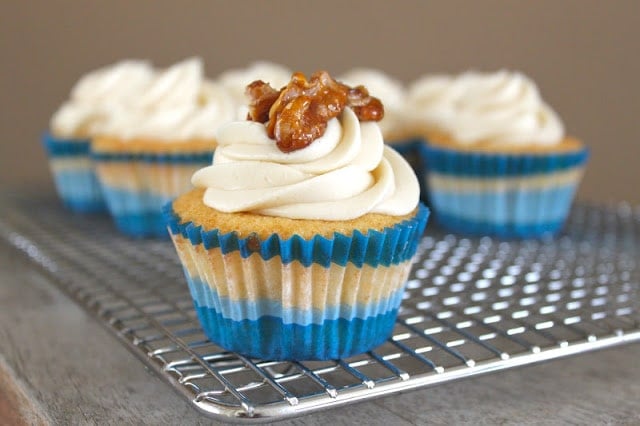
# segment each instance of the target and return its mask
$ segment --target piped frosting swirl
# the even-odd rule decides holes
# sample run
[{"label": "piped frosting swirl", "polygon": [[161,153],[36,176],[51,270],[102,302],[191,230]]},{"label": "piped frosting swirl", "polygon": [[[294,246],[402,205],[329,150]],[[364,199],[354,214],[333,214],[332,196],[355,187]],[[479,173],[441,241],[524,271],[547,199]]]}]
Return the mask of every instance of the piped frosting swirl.
[{"label": "piped frosting swirl", "polygon": [[91,72],[82,77],[72,88],[70,99],[64,103],[53,115],[50,122],[50,127],[55,136],[68,138],[93,136],[104,123],[108,120],[110,116],[119,111],[127,104],[134,101],[139,96],[152,80],[154,72],[150,64],[144,61],[126,60]]},{"label": "piped frosting swirl", "polygon": [[561,142],[564,137],[564,126],[557,114],[544,102],[535,83],[523,74],[504,70],[493,73],[467,72],[456,76],[428,76],[417,81],[410,87],[409,92],[407,113],[411,122],[420,123],[448,134],[458,143],[468,145],[480,142],[488,142],[500,145],[553,145]]},{"label": "piped frosting swirl", "polygon": [[189,58],[157,73],[136,99],[114,113],[99,127],[98,132],[110,136],[116,136],[124,140],[140,138],[149,138],[160,141],[177,142],[195,139],[214,139],[219,126],[234,119],[234,102],[228,91],[218,84],[205,79],[202,60],[198,58]]},{"label": "piped frosting swirl", "polygon": [[233,122],[223,126],[218,133],[218,145],[213,164],[196,172],[192,179],[193,186],[206,188],[203,201],[208,206],[223,212],[246,212],[297,219],[350,220],[372,212],[398,216],[410,213],[418,205],[419,189],[417,179],[406,161],[391,148],[385,146],[377,122],[360,122],[354,112],[347,106],[339,116],[330,120],[323,135],[305,148],[287,153],[278,149],[274,140],[268,137],[265,124],[251,121]]}]

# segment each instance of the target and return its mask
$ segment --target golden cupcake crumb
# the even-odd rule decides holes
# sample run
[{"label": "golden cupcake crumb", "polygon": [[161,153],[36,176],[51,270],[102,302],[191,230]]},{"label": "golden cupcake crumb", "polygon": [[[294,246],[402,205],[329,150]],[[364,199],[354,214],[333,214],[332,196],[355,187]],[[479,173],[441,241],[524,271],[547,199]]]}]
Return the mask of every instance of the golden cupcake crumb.
[{"label": "golden cupcake crumb", "polygon": [[352,220],[338,221],[295,219],[268,216],[252,213],[243,212],[235,213],[224,213],[207,206],[203,202],[204,189],[198,188],[190,191],[178,197],[173,203],[173,210],[180,218],[182,223],[190,221],[208,230],[217,229],[222,233],[237,232],[240,238],[244,238],[254,235],[264,240],[274,233],[285,239],[295,235],[308,239],[316,235],[321,235],[330,239],[335,232],[351,236],[356,229],[365,234],[370,230],[376,230],[381,231],[411,218],[416,215],[417,209],[409,214],[401,216],[394,216],[374,213],[370,213]]},{"label": "golden cupcake crumb", "polygon": [[120,153],[135,153],[166,154],[195,153],[213,151],[216,146],[216,142],[211,139],[193,139],[177,142],[173,142],[156,139],[134,138],[136,139],[125,140],[121,138],[108,136],[98,136],[93,139],[92,144],[92,149],[97,152]]},{"label": "golden cupcake crumb", "polygon": [[583,149],[583,143],[578,139],[571,137],[566,137],[557,144],[538,144],[534,143],[514,144],[506,144],[489,140],[482,140],[467,144],[458,142],[452,137],[448,133],[432,129],[422,131],[430,144],[441,147],[463,151],[484,152],[489,153],[514,154],[559,153],[577,151]]}]

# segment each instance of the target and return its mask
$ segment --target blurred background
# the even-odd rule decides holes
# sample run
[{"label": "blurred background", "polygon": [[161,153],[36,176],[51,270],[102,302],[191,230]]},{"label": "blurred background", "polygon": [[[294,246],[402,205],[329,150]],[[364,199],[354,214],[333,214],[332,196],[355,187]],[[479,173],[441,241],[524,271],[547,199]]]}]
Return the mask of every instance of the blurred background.
[{"label": "blurred background", "polygon": [[163,67],[195,54],[204,58],[209,78],[231,67],[243,67],[256,60],[269,60],[307,73],[325,68],[335,75],[356,66],[376,67],[407,83],[426,73],[456,73],[471,69],[490,71],[505,68],[524,71],[538,83],[544,97],[562,117],[570,134],[581,137],[592,150],[592,157],[578,195],[582,200],[640,202],[640,128],[637,117],[640,103],[640,2],[635,0],[607,2],[597,0],[485,1],[446,1],[394,0],[304,2],[295,0],[265,1],[142,1],[94,2],[62,1],[2,1],[0,33],[1,72],[0,189],[40,188],[54,192],[40,138],[53,112],[68,96],[72,85],[86,72],[124,58],[143,58]]}]

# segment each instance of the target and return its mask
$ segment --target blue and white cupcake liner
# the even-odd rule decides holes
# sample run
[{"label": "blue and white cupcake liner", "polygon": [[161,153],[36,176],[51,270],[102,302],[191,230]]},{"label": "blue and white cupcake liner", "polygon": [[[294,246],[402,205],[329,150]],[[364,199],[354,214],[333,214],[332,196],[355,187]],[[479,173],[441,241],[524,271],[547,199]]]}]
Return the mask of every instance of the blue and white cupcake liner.
[{"label": "blue and white cupcake liner", "polygon": [[586,147],[577,151],[536,154],[501,154],[461,151],[427,144],[422,146],[421,151],[427,171],[424,176],[424,182],[430,195],[430,204],[437,222],[446,229],[454,232],[476,235],[490,235],[508,238],[528,238],[557,233],[562,227],[569,212],[576,189],[581,179],[589,154]]},{"label": "blue and white cupcake liner", "polygon": [[90,139],[79,139],[59,138],[47,133],[42,136],[42,144],[46,151],[56,190],[63,204],[72,211],[80,213],[86,213],[107,212],[106,206],[90,155]]},{"label": "blue and white cupcake liner", "polygon": [[162,207],[177,196],[191,189],[190,179],[195,171],[212,163],[213,151],[202,153],[175,153],[171,154],[91,152],[96,166],[96,171],[108,209],[118,230],[127,235],[139,238],[149,237],[169,238],[162,214]]},{"label": "blue and white cupcake liner", "polygon": [[256,358],[278,360],[321,360],[343,358],[367,351],[383,343],[392,332],[414,253],[425,228],[429,212],[422,204],[414,217],[382,231],[370,230],[366,235],[356,230],[351,237],[337,233],[331,238],[316,236],[307,240],[299,236],[283,239],[274,234],[263,240],[254,235],[241,239],[235,232],[221,233],[217,230],[206,230],[189,222],[182,222],[169,203],[164,210],[165,218],[184,270],[198,317],[206,335],[222,348]]}]

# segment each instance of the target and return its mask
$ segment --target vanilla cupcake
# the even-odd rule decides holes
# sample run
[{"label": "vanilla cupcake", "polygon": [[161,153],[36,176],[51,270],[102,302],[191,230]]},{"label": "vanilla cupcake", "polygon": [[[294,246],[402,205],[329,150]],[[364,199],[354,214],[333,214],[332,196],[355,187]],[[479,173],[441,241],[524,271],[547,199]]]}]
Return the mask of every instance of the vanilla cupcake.
[{"label": "vanilla cupcake", "polygon": [[486,234],[507,237],[535,237],[559,231],[565,221],[588,158],[588,151],[582,142],[565,134],[563,123],[555,112],[543,100],[534,82],[518,72],[499,71],[495,73],[468,72],[457,76],[435,76],[421,80],[412,87],[411,107],[413,123],[419,123],[428,143],[422,146],[422,152],[427,169],[426,178],[431,204],[438,222],[449,230],[474,234]]},{"label": "vanilla cupcake", "polygon": [[202,62],[199,58],[192,58],[157,72],[136,100],[100,126],[99,133],[92,143],[92,156],[107,205],[118,229],[126,234],[137,237],[153,236],[168,237],[161,213],[162,207],[168,201],[191,188],[190,178],[194,171],[210,163],[216,144],[215,134],[219,125],[234,119],[234,103],[225,89],[214,83],[205,79]]},{"label": "vanilla cupcake", "polygon": [[76,83],[71,92],[70,99],[61,105],[51,118],[48,132],[43,136],[42,141],[49,158],[49,162],[57,192],[64,204],[74,212],[95,212],[106,211],[106,206],[94,170],[90,157],[90,143],[100,125],[138,96],[151,79],[153,72],[148,62],[127,60],[88,73]]},{"label": "vanilla cupcake", "polygon": [[[399,154],[385,145],[377,122],[369,121],[347,102],[339,101],[329,108],[330,99],[341,98],[341,88],[325,72],[318,72],[308,81],[298,72],[284,91],[257,89],[264,97],[253,101],[249,120],[230,123],[219,129],[216,155],[212,165],[196,172],[192,180],[195,188],[166,206],[165,215],[172,238],[183,266],[199,319],[207,336],[223,348],[262,359],[331,359],[350,356],[370,349],[384,342],[392,331],[415,250],[426,225],[428,210],[420,203],[418,182],[409,165]],[[322,99],[293,95],[289,87],[306,87],[319,83],[338,94]],[[310,111],[336,112],[322,119],[306,114]],[[291,117],[302,117],[314,126],[303,125]],[[298,136],[315,135],[301,143]]]}]

